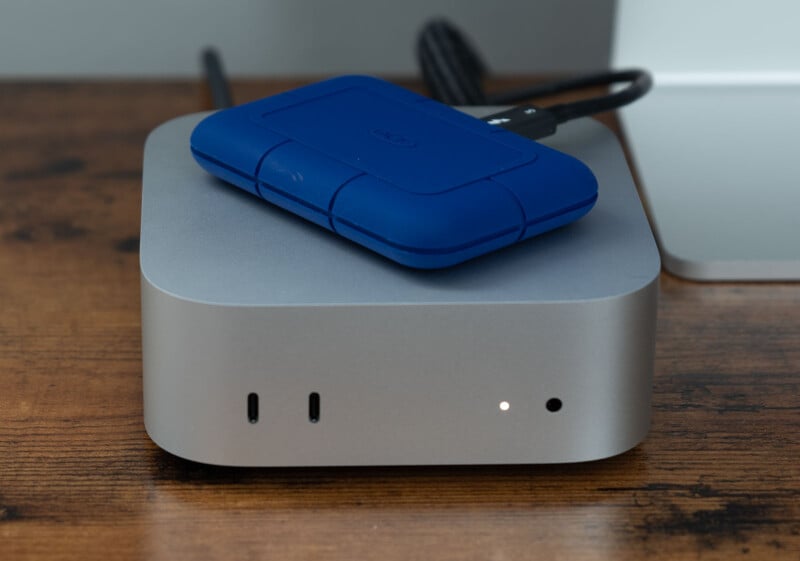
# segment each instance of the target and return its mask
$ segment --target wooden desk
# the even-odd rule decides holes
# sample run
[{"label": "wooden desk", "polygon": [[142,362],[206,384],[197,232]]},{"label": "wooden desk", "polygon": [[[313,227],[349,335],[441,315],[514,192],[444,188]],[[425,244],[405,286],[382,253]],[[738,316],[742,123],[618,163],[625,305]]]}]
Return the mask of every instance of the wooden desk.
[{"label": "wooden desk", "polygon": [[[276,559],[375,560],[662,559],[800,559],[800,284],[695,284],[662,275],[652,426],[648,439],[633,451],[612,459],[581,465],[541,466],[342,469],[225,469],[186,462],[161,451],[145,435],[142,419],[138,250],[141,150],[148,131],[169,118],[208,107],[197,82],[107,83],[0,83],[0,478],[0,559]],[[289,87],[290,83],[237,82],[234,92],[240,102]]]}]

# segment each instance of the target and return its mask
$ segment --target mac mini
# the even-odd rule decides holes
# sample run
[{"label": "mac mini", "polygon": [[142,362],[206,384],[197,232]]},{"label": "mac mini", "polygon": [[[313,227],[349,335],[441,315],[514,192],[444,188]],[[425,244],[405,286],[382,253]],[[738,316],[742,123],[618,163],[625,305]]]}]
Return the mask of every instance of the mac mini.
[{"label": "mac mini", "polygon": [[[214,178],[195,163],[188,145],[193,128],[209,113],[199,113],[172,120],[152,131],[145,145],[140,253],[142,306],[144,418],[147,433],[163,450],[193,461],[228,466],[320,466],[561,463],[591,461],[619,454],[636,446],[648,433],[660,259],[620,144],[609,130],[590,118],[567,123],[542,143],[582,160],[597,178],[599,195],[595,207],[577,222],[449,268],[424,271],[403,266]],[[470,110],[476,117],[497,111],[489,107]]]}]

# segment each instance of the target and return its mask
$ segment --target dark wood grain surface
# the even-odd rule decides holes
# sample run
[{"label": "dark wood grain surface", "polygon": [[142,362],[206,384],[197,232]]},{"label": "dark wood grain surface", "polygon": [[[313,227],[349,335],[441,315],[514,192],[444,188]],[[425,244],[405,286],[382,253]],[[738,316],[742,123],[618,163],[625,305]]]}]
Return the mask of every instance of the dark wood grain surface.
[{"label": "dark wood grain surface", "polygon": [[[148,131],[167,119],[209,107],[198,82],[0,83],[0,560],[35,559],[380,559],[514,560],[521,559],[800,559],[800,284],[697,284],[662,275],[651,432],[645,442],[630,452],[608,460],[579,465],[482,467],[323,469],[225,469],[186,462],[161,451],[147,438],[142,421],[138,247],[142,147]],[[288,88],[293,82],[236,82],[238,102]]]}]

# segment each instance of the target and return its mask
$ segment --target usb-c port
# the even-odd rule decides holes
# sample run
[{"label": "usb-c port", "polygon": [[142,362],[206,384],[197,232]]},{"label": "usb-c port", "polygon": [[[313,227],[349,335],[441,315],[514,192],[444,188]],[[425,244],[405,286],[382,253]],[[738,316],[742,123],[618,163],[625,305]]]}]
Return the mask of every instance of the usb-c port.
[{"label": "usb-c port", "polygon": [[317,423],[320,418],[320,397],[319,393],[314,392],[309,395],[309,421],[313,423]]},{"label": "usb-c port", "polygon": [[259,398],[257,393],[250,393],[247,397],[247,415],[249,423],[255,423],[258,421],[259,413]]}]

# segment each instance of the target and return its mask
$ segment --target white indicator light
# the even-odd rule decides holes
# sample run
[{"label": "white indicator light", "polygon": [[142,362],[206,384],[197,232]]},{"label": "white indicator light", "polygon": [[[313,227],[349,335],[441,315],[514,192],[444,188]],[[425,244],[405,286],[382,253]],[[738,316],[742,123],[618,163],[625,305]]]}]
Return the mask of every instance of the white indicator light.
[{"label": "white indicator light", "polygon": [[505,401],[501,401],[499,404],[499,407],[501,411],[507,411],[510,409],[510,405],[509,402]]}]

